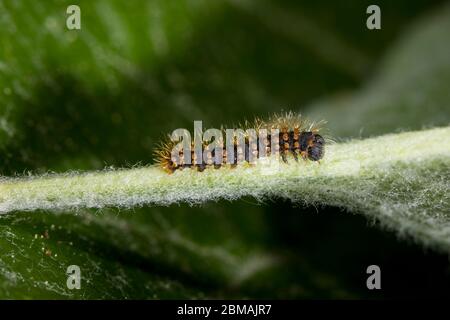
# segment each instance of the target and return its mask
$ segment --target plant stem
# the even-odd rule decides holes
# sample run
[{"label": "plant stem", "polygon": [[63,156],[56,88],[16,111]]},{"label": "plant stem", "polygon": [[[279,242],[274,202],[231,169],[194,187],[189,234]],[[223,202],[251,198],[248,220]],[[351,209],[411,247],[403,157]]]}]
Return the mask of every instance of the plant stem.
[{"label": "plant stem", "polygon": [[393,134],[362,140],[353,140],[343,143],[327,145],[326,154],[321,163],[306,161],[295,163],[292,158],[287,165],[273,160],[253,165],[243,165],[233,168],[208,169],[202,172],[191,170],[178,170],[171,175],[154,166],[129,169],[11,178],[4,177],[0,183],[0,212],[5,213],[18,210],[27,211],[40,209],[53,210],[90,208],[119,207],[127,208],[145,205],[168,205],[180,202],[195,204],[221,199],[234,200],[248,195],[259,200],[281,198],[304,204],[338,206],[353,212],[360,212],[403,234],[410,234],[423,243],[450,250],[450,198],[449,194],[450,168],[450,126],[421,131]]}]

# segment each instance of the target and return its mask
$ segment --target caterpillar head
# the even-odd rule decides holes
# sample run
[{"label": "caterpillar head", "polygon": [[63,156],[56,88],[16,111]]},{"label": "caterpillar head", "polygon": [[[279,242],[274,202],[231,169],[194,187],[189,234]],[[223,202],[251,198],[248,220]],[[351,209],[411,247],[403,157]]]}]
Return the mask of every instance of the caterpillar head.
[{"label": "caterpillar head", "polygon": [[300,138],[300,148],[305,154],[309,160],[316,161],[320,160],[324,156],[325,150],[325,140],[322,136],[317,133],[311,132],[303,132]]}]

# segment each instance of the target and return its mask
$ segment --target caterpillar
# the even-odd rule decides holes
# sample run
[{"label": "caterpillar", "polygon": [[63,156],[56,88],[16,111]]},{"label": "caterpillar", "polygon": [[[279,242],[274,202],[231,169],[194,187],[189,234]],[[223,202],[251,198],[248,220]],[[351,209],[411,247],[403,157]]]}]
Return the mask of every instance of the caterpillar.
[{"label": "caterpillar", "polygon": [[[174,159],[174,148],[179,142],[169,138],[161,143],[155,151],[156,164],[168,173],[172,173],[176,170],[187,168],[196,168],[200,173],[209,167],[219,168],[227,164],[233,167],[242,162],[252,163],[251,159],[258,159],[271,154],[279,154],[283,162],[288,163],[288,155],[298,162],[300,156],[303,160],[318,161],[324,157],[326,140],[319,132],[325,122],[312,122],[293,112],[282,114],[274,114],[266,120],[256,119],[252,122],[246,121],[243,126],[238,126],[244,133],[243,139],[239,141],[238,136],[233,136],[231,140],[231,149],[226,149],[223,145],[223,137],[217,139],[221,149],[216,149],[206,152],[210,143],[201,141],[199,153],[194,151],[194,143],[190,142],[186,145],[191,149],[186,151],[182,149],[175,152],[181,157]],[[254,131],[255,135],[248,134],[250,128]],[[226,131],[221,129],[222,134]],[[187,155],[187,159],[192,161],[185,161]]]}]

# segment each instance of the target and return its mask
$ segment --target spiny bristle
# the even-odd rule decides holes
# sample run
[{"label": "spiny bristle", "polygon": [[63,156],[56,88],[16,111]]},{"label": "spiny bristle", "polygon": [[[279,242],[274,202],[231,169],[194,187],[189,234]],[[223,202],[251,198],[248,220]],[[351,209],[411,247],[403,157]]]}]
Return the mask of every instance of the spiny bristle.
[{"label": "spiny bristle", "polygon": [[240,128],[244,130],[251,128],[255,129],[257,132],[261,129],[266,129],[270,131],[270,129],[274,128],[290,130],[298,129],[300,132],[305,131],[309,131],[315,133],[319,132],[326,125],[326,121],[322,120],[317,122],[309,120],[301,115],[301,114],[290,111],[289,112],[279,113],[275,113],[268,116],[266,121],[258,117],[251,121],[246,120],[242,123],[236,126],[232,126],[232,128]]},{"label": "spiny bristle", "polygon": [[303,131],[307,131],[315,133],[319,132],[326,123],[326,121],[322,120],[318,122],[312,121],[304,117],[300,114],[291,111],[287,112],[278,114],[276,113],[269,117],[268,121],[266,122],[266,126],[273,128],[285,129],[290,130],[297,129],[301,132]]}]

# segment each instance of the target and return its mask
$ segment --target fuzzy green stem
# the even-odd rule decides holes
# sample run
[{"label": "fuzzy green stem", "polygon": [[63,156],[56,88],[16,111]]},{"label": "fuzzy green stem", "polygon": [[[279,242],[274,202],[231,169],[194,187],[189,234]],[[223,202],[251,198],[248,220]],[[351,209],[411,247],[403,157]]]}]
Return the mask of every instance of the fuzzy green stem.
[{"label": "fuzzy green stem", "polygon": [[0,212],[4,213],[19,210],[98,208],[110,206],[127,208],[146,204],[167,205],[178,202],[197,203],[222,199],[234,200],[246,196],[262,199],[279,197],[314,205],[332,205],[367,214],[400,231],[408,231],[426,242],[437,243],[450,247],[450,222],[448,189],[450,177],[450,126],[415,132],[408,132],[361,140],[352,140],[348,142],[328,145],[322,163],[306,161],[296,163],[291,159],[288,165],[275,161],[249,166],[242,165],[236,168],[207,169],[203,173],[192,170],[177,171],[173,174],[169,174],[154,166],[129,169],[18,178],[4,178],[0,184]]}]

